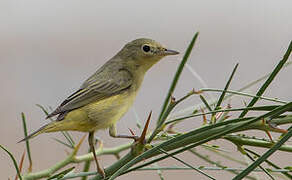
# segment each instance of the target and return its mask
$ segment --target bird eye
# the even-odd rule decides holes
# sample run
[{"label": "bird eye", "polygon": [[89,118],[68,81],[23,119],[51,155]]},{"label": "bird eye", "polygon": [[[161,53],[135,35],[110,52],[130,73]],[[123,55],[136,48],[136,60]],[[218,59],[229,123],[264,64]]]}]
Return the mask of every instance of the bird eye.
[{"label": "bird eye", "polygon": [[142,48],[144,52],[149,52],[150,51],[150,47],[148,45],[144,45]]}]

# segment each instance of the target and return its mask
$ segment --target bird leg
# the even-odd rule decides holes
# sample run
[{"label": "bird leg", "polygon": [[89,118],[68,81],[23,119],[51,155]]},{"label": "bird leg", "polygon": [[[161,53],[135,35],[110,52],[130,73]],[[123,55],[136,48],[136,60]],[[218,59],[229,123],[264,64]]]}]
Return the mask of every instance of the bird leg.
[{"label": "bird leg", "polygon": [[[141,135],[139,138],[139,136],[131,135],[133,136],[125,135],[117,135],[116,125],[114,125],[114,124],[109,127],[109,133],[111,137],[118,138],[127,138],[134,139],[136,144],[137,143],[146,144],[146,135],[149,125],[152,113],[152,111],[150,112],[145,125]],[[130,130],[132,134],[133,134],[131,130]]]},{"label": "bird leg", "polygon": [[111,137],[117,138],[121,138],[134,139],[134,141],[136,141],[140,138],[138,136],[132,135],[133,136],[129,135],[117,135],[116,125],[111,125],[109,128],[109,133]]},{"label": "bird leg", "polygon": [[105,173],[103,169],[99,164],[96,156],[94,144],[94,132],[89,132],[88,140],[91,151],[93,154],[97,168],[97,170],[100,174],[101,175],[102,175],[104,179],[105,177]]}]

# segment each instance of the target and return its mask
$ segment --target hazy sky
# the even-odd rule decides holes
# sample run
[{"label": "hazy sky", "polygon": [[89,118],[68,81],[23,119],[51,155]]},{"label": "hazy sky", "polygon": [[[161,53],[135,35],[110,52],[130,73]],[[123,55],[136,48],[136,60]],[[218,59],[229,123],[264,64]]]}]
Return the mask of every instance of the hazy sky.
[{"label": "hazy sky", "polygon": [[[144,122],[149,111],[153,110],[154,124],[167,90],[177,66],[190,40],[196,31],[200,32],[199,38],[190,59],[189,63],[200,75],[210,87],[223,88],[226,81],[235,64],[239,62],[239,69],[231,86],[232,90],[238,89],[249,82],[271,71],[282,57],[292,38],[292,1],[255,0],[223,0],[219,1],[203,0],[162,0],[134,1],[126,0],[122,1],[40,0],[0,0],[0,80],[1,84],[0,107],[1,120],[0,133],[0,143],[12,151],[18,159],[25,148],[23,144],[16,144],[23,136],[20,113],[25,112],[28,118],[27,123],[30,131],[35,130],[46,122],[43,114],[34,104],[40,104],[54,108],[65,98],[78,88],[82,82],[107,60],[113,56],[126,43],[131,40],[142,37],[152,38],[160,42],[167,47],[182,52],[179,56],[166,58],[152,69],[145,78],[144,83],[135,103],[135,108],[138,114]],[[35,163],[34,170],[40,170],[48,167],[65,156],[64,147],[50,139],[57,134],[41,135],[32,141],[32,146]],[[275,80],[265,95],[287,100],[292,100],[291,67],[283,70]],[[180,97],[193,88],[198,89],[202,87],[198,80],[192,76],[189,71],[184,71],[180,82],[174,95]],[[10,160],[4,152],[0,151],[0,179],[6,179],[15,175],[15,171]],[[128,114],[120,121],[118,132],[129,133],[127,128],[135,128],[135,118],[131,109]],[[102,132],[96,134],[104,139],[106,146],[112,146],[111,140],[106,133]],[[186,177],[191,178],[202,176],[188,172]],[[144,173],[146,178],[153,177],[158,179],[158,175]],[[142,173],[119,179],[141,177]],[[105,164],[111,164],[114,159],[108,160],[102,159]],[[166,179],[175,179],[175,175],[170,173]],[[198,98],[194,98],[189,104],[199,102]],[[284,161],[291,162],[292,157],[288,156]],[[119,144],[114,139],[112,143]],[[193,127],[200,126],[196,123]]]}]

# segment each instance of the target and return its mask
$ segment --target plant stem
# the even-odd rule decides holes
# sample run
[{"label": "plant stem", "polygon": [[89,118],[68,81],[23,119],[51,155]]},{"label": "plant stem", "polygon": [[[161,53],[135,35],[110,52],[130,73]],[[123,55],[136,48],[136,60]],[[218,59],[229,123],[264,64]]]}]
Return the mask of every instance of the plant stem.
[{"label": "plant stem", "polygon": [[237,95],[249,97],[253,97],[258,98],[264,100],[275,102],[281,103],[284,104],[289,103],[286,101],[280,100],[276,98],[265,97],[263,96],[258,96],[251,94],[243,92],[230,90],[215,89],[213,88],[202,88],[204,89],[200,89],[200,91],[205,92],[223,92],[235,95]]},{"label": "plant stem", "polygon": [[[29,173],[22,176],[23,178],[23,180],[33,180],[50,176],[57,171],[62,168],[69,164],[74,163],[79,163],[93,160],[93,156],[92,153],[88,153],[84,155],[78,156],[74,155],[77,153],[74,151],[63,160],[57,163],[51,167],[47,169],[37,172],[33,173]],[[108,148],[98,149],[96,151],[97,156],[108,154],[114,155],[125,150],[130,148],[132,144],[133,143],[129,143],[116,147],[112,148]]]},{"label": "plant stem", "polygon": [[[216,162],[210,159],[209,156],[206,156],[199,153],[192,149],[189,150],[189,151],[198,157],[202,159],[210,164],[215,165],[215,166],[223,169],[227,167],[218,162]],[[236,170],[226,170],[229,171],[230,173],[237,174],[235,175],[239,174]],[[255,180],[257,179],[249,176],[246,178]]]},{"label": "plant stem", "polygon": [[[227,135],[223,138],[231,142],[238,145],[244,145],[256,147],[269,148],[270,148],[275,144],[274,142],[270,142],[265,140],[255,139],[250,137],[246,137],[235,135]],[[292,152],[292,146],[290,145],[283,145],[277,150],[288,152]]]}]

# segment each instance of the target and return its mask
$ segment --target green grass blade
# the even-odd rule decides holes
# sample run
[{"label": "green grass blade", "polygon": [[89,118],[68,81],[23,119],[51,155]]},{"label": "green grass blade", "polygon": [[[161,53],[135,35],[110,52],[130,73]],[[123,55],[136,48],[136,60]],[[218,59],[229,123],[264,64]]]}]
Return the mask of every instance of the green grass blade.
[{"label": "green grass blade", "polygon": [[[271,72],[272,73],[268,73],[257,79],[249,83],[243,87],[238,90],[237,91],[241,92],[251,87],[267,78],[273,73]],[[289,66],[292,65],[292,62],[286,62],[284,66],[282,67],[285,68]]]},{"label": "green grass blade", "polygon": [[[283,169],[272,162],[266,159],[265,162],[269,165],[276,169]],[[260,157],[260,155],[253,151],[249,149],[245,148],[244,149],[244,150],[258,157]],[[287,172],[281,172],[282,174],[290,179],[292,179],[292,175],[291,175]]]},{"label": "green grass blade", "polygon": [[[218,101],[217,102],[217,103],[214,110],[218,110],[220,108],[221,104],[224,99],[226,92],[228,89],[232,80],[237,69],[239,64],[237,63],[232,72],[224,88],[224,90],[220,96]],[[213,115],[214,117],[214,114]]]},{"label": "green grass blade", "polygon": [[[225,121],[207,126],[202,127],[181,135],[177,136],[158,145],[152,148],[147,151],[136,157],[130,152],[126,155],[118,162],[107,168],[106,171],[111,175],[112,173],[111,180],[126,172],[129,172],[128,169],[137,163],[153,156],[160,154],[159,150],[157,149],[172,150],[179,148],[183,146],[184,147],[169,154],[174,155],[183,152],[214,139],[218,139],[218,138],[231,132],[235,132],[244,126],[255,122],[271,116],[277,113],[283,113],[292,108],[292,102],[285,105],[280,106],[272,111],[252,119],[245,119],[241,118],[232,120]],[[148,164],[155,163],[170,156],[166,155],[153,160]],[[215,135],[206,136],[205,133],[211,133]],[[99,179],[100,177],[98,176],[92,179]],[[232,126],[221,127],[229,124]],[[131,168],[131,170],[135,170],[136,168]],[[121,162],[128,162],[121,164]],[[210,131],[214,129],[214,131]],[[220,127],[222,128],[215,128]]]},{"label": "green grass blade", "polygon": [[[168,166],[170,167],[158,167],[160,168],[155,167],[151,167],[139,169],[136,170],[138,171],[151,171],[159,169],[162,170],[180,170],[193,170],[193,169],[186,167],[172,166]],[[239,168],[233,168],[223,167],[225,168],[217,167],[213,167],[199,166],[198,168],[201,170],[218,171],[229,171],[231,170],[239,172],[244,170],[245,169]],[[269,169],[270,172],[291,172],[290,170],[286,169]],[[260,169],[256,169],[253,171],[258,172],[264,172]],[[254,179],[256,179],[255,177]]]},{"label": "green grass blade", "polygon": [[[144,164],[149,164],[154,163],[169,157],[171,155],[175,155],[190,149],[207,142],[211,140],[220,138],[222,136],[235,131],[236,130],[247,125],[255,122],[264,118],[270,117],[271,116],[275,114],[278,114],[286,112],[286,110],[291,108],[292,106],[292,102],[285,105],[281,106],[270,112],[247,121],[231,127],[232,128],[226,128],[226,130],[221,131],[217,134],[208,137],[190,145],[184,147],[169,154],[150,161],[152,163],[146,163]],[[113,174],[110,179],[113,179],[117,177],[129,168],[135,164],[148,157],[152,155],[160,149],[163,148],[163,150],[166,146],[173,145],[180,141],[184,141],[185,138],[189,138],[194,135],[198,135],[200,133],[212,128],[222,126],[223,124],[227,124],[231,123],[230,120],[226,121],[207,126],[201,128],[182,135],[176,137],[160,144],[160,145],[156,146],[131,160]],[[241,120],[243,119],[239,119],[237,120]],[[235,119],[234,121],[231,122],[235,122]],[[134,169],[136,168],[131,168]]]},{"label": "green grass blade", "polygon": [[[238,145],[254,147],[269,148],[273,147],[274,143],[269,140],[262,139],[262,138],[251,137],[244,135],[246,136],[234,135],[225,135],[223,138],[233,143],[234,144]],[[277,150],[287,152],[292,152],[292,145],[283,145]]]},{"label": "green grass blade", "polygon": [[[29,139],[25,141],[26,145],[26,150],[28,155],[29,163],[30,164],[29,167],[29,171],[33,170],[32,169],[32,161],[30,147],[29,143]],[[26,122],[26,118],[24,113],[22,111],[21,115],[23,124],[24,134],[25,139],[27,136],[28,136]]]},{"label": "green grass blade", "polygon": [[[156,148],[161,148],[169,145],[172,144],[177,141],[182,141],[186,138],[203,132],[207,132],[208,130],[230,124],[235,123],[246,121],[252,119],[250,118],[238,118],[240,119],[235,119],[222,122],[206,126],[194,130],[182,135],[178,136],[163,143],[149,150],[140,156],[142,156],[141,159],[141,160],[145,158],[146,158],[148,153],[150,154],[155,151]],[[128,172],[141,168],[159,161],[167,157],[163,157],[161,158],[154,159],[143,164],[130,169],[131,170],[125,171],[125,173]],[[137,157],[137,162],[139,162],[139,158],[141,157]],[[133,161],[135,161],[134,159]],[[135,164],[134,162],[133,164]]]},{"label": "green grass blade", "polygon": [[62,141],[56,138],[52,138],[52,139],[61,144],[67,147],[72,149],[73,148],[74,148],[72,145]]},{"label": "green grass blade", "polygon": [[[241,92],[247,89],[264,80],[272,74],[270,73],[268,73],[263,76],[249,83],[243,87],[236,91],[232,91],[235,92]],[[181,110],[171,115],[173,116],[177,116],[179,114],[183,114],[190,113],[194,111],[199,111],[202,104],[197,104],[199,105],[192,106]],[[229,94],[225,96],[224,100],[226,100],[234,96],[234,94]],[[292,65],[292,62],[286,62],[284,66],[283,65],[283,69],[291,65]],[[208,104],[213,105],[217,102],[216,101],[213,97],[212,99],[208,101],[212,101]],[[222,90],[217,90],[220,92],[222,92]],[[271,101],[277,102],[275,100],[275,99]],[[211,89],[209,88],[202,88],[205,89]],[[262,99],[265,99],[262,97],[261,95]],[[254,95],[250,96],[253,97],[253,96]],[[200,90],[202,90],[201,88]],[[287,103],[286,101],[285,103]]]},{"label": "green grass blade", "polygon": [[47,180],[59,179],[63,177],[67,174],[71,172],[76,168],[74,167],[70,167],[72,168],[67,168],[69,169],[64,170],[61,172],[48,178]]},{"label": "green grass blade", "polygon": [[[268,87],[279,72],[283,67],[287,61],[289,57],[292,50],[292,41],[291,41],[287,50],[283,58],[278,64],[273,71],[269,77],[261,87],[256,94],[256,96],[261,96],[265,91]],[[254,97],[247,106],[248,107],[250,107],[254,105],[259,99],[258,97]],[[247,114],[248,110],[246,110],[242,112],[239,117],[243,117]]]},{"label": "green grass blade", "polygon": [[136,126],[139,127],[137,128],[141,130],[142,126],[143,128],[141,121],[141,119],[140,119],[138,114],[135,108],[136,107],[132,107],[133,113],[136,120]]},{"label": "green grass blade", "polygon": [[283,144],[290,139],[289,138],[292,136],[292,129],[290,129],[287,134],[283,136],[281,140],[278,142],[270,149],[259,158],[253,163],[249,166],[243,171],[234,178],[232,179],[234,180],[238,180],[242,179],[252,171],[263,162],[276,151],[280,148],[282,144]]},{"label": "green grass blade", "polygon": [[17,172],[17,175],[20,180],[22,180],[22,179],[19,168],[18,169],[18,165],[13,155],[11,155],[13,154],[9,152],[6,148],[1,145],[0,146],[1,150],[2,149],[9,155],[13,162],[15,168]]},{"label": "green grass blade", "polygon": [[46,116],[49,115],[48,111],[41,105],[40,104],[36,104],[36,106],[40,108],[45,114]]},{"label": "green grass blade", "polygon": [[[262,119],[273,115],[277,113],[278,114],[283,113],[288,109],[292,107],[292,102],[291,102],[276,109],[272,111],[243,123],[235,126],[231,128],[226,128],[226,130],[212,136],[208,137],[193,144],[187,146],[176,151],[172,153],[170,153],[170,155],[174,155],[185,151],[190,149],[207,142],[211,140],[216,139],[237,129],[247,126],[247,125]],[[175,142],[176,140],[174,139],[178,139],[190,136],[190,134],[196,132],[194,131],[185,134],[170,140],[156,147],[155,147],[143,154],[150,153],[151,150],[154,152],[157,147],[161,146],[163,147],[169,144],[170,143],[171,144]],[[166,158],[170,156],[168,155],[166,155],[153,160],[152,159],[151,163],[157,162]],[[198,134],[202,131],[209,129],[210,126],[205,127],[201,128],[195,133]],[[217,125],[221,126],[221,124],[224,124],[228,122],[229,121],[224,121],[224,122],[213,125],[213,129]],[[131,163],[130,161],[129,164]]]},{"label": "green grass blade", "polygon": [[152,167],[158,169],[156,170],[158,177],[159,175],[160,180],[165,180],[165,178],[164,178],[162,173],[163,171],[159,168],[161,168],[156,162],[155,165],[154,163]]},{"label": "green grass blade", "polygon": [[[272,111],[265,114],[252,119],[242,123],[230,128],[226,128],[226,130],[212,136],[208,137],[193,144],[176,151],[171,154],[177,154],[184,151],[202,144],[214,139],[220,138],[222,136],[235,131],[235,130],[239,129],[248,125],[264,118],[268,118],[272,116],[279,115],[286,112],[287,110],[292,108],[292,102],[291,102],[287,104],[279,107]],[[219,124],[223,124],[225,122],[223,122]]]},{"label": "green grass blade", "polygon": [[[265,168],[260,165],[259,164],[259,168],[263,170],[263,172],[267,174],[272,180],[276,180],[275,179]],[[245,153],[245,154],[248,158],[254,162],[255,160],[251,155],[246,152]]]},{"label": "green grass blade", "polygon": [[[200,91],[205,92],[223,92],[228,93],[233,95],[231,96],[236,95],[249,97],[258,98],[262,100],[266,100],[268,101],[280,103],[285,104],[289,102],[281,100],[280,100],[276,98],[272,98],[260,96],[258,96],[251,94],[239,91],[226,90],[210,88],[202,88],[204,89],[200,89]],[[224,99],[226,99],[227,96],[226,95]]]},{"label": "green grass blade", "polygon": [[[220,112],[229,112],[242,111],[248,109],[248,110],[259,111],[271,111],[281,106],[277,105],[272,105],[270,106],[262,106],[252,107],[240,108],[226,109],[222,109],[214,111],[215,110],[208,112],[204,113],[200,113],[188,115],[187,116],[179,117],[175,119],[167,120],[169,121],[165,122],[166,125],[179,121],[181,121],[188,118],[196,117],[209,114]],[[292,111],[292,107],[291,109],[287,109],[288,112],[290,112]],[[239,118],[242,119],[246,119],[244,118]],[[236,119],[238,119],[237,117]]]},{"label": "green grass blade", "polygon": [[71,179],[79,177],[83,178],[86,177],[94,175],[96,175],[99,173],[95,171],[96,172],[84,172],[74,173],[67,175],[66,176],[59,179],[57,180],[62,180]]},{"label": "green grass blade", "polygon": [[[83,168],[83,172],[89,172],[91,161],[86,161]],[[84,176],[80,179],[83,180],[87,180],[88,176]]]},{"label": "green grass blade", "polygon": [[169,102],[170,98],[173,93],[180,76],[183,69],[188,59],[195,44],[197,38],[199,34],[198,31],[194,36],[189,45],[177,70],[174,77],[170,87],[169,89],[163,105],[157,122],[157,126],[159,126],[161,123],[163,114],[165,111]]},{"label": "green grass blade", "polygon": [[[73,149],[74,149],[75,143],[73,139],[69,133],[65,131],[61,131],[62,134],[66,139],[70,145],[70,148]],[[48,111],[41,105],[40,104],[36,104],[36,106],[37,106],[47,115],[49,115]],[[62,144],[68,144],[64,142],[63,142]]]},{"label": "green grass blade", "polygon": [[[214,166],[222,168],[223,169],[228,167],[223,165],[222,166],[221,162],[219,162],[211,160],[209,156],[207,155],[203,155],[199,153],[193,149],[188,150],[197,157],[198,157],[208,163]],[[231,173],[235,174],[236,175],[240,173],[234,170],[227,170]],[[248,179],[255,180],[257,179],[249,176],[245,177]],[[237,158],[236,160],[238,161]],[[214,150],[213,151],[214,153]]]},{"label": "green grass blade", "polygon": [[[207,174],[201,170],[197,168],[196,168],[182,160],[174,156],[171,155],[169,156],[176,160],[180,162],[186,166],[200,173],[201,174],[202,174],[210,179],[216,180],[215,178]],[[162,149],[159,149],[159,151],[160,151],[168,155],[170,154]]]},{"label": "green grass blade", "polygon": [[209,111],[212,111],[212,108],[211,107],[208,103],[206,99],[201,95],[199,96],[202,101],[206,107]]},{"label": "green grass blade", "polygon": [[[84,166],[82,172],[89,172],[90,166],[91,165],[91,161],[86,161],[84,164]],[[80,179],[83,180],[87,180],[87,176],[84,176]],[[88,153],[90,153],[91,152],[89,147]]]}]

